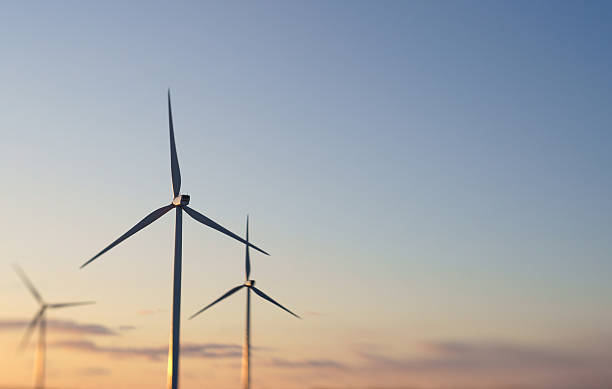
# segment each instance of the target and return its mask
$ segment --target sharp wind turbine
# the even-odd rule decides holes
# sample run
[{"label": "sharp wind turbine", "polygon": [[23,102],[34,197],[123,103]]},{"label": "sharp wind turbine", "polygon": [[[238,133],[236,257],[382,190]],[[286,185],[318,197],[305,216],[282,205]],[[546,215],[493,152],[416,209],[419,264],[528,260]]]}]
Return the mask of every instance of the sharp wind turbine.
[{"label": "sharp wind turbine", "polygon": [[35,389],[44,389],[45,373],[46,347],[46,313],[48,309],[54,309],[82,305],[95,304],[91,301],[81,302],[57,303],[46,303],[20,267],[14,264],[14,269],[38,303],[40,307],[32,320],[28,325],[19,347],[23,349],[26,347],[37,325],[39,332],[38,336],[37,357],[35,376]]},{"label": "sharp wind turbine", "polygon": [[170,96],[170,91],[168,91],[168,104],[170,151],[171,173],[172,191],[173,199],[171,203],[152,212],[121,236],[81,266],[81,269],[120,243],[152,223],[171,210],[176,209],[174,262],[173,291],[171,332],[168,361],[168,389],[178,389],[179,365],[180,333],[181,274],[182,270],[182,214],[183,210],[190,216],[197,221],[235,239],[269,256],[269,254],[246,241],[214,221],[193,209],[188,207],[190,196],[185,194],[180,194],[181,178],[174,136],[173,121]]},{"label": "sharp wind turbine", "polygon": [[300,319],[300,317],[274,300],[259,289],[255,287],[255,280],[249,280],[251,268],[249,249],[249,220],[247,215],[246,228],[246,239],[245,262],[245,283],[231,289],[219,298],[192,315],[190,319],[195,317],[209,308],[243,288],[246,288],[246,317],[242,359],[242,389],[250,389],[251,380],[250,367],[250,316],[251,290],[262,298],[279,307],[290,314]]}]

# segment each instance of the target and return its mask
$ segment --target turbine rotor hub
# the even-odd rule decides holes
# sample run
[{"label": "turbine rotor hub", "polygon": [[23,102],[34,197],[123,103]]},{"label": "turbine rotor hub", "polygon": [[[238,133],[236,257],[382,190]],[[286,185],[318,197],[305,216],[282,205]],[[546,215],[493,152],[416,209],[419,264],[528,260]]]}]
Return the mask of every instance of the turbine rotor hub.
[{"label": "turbine rotor hub", "polygon": [[245,281],[244,285],[248,287],[253,287],[255,284],[255,280],[248,280],[246,281]]},{"label": "turbine rotor hub", "polygon": [[181,195],[179,195],[173,199],[172,204],[176,206],[183,206],[188,205],[190,200],[190,196],[185,194]]}]

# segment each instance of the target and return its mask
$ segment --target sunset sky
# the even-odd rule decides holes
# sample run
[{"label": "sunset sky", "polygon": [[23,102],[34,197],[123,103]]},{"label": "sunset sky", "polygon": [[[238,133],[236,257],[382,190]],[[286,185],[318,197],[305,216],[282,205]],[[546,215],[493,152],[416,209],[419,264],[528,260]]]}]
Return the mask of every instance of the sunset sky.
[{"label": "sunset sky", "polygon": [[[0,9],[0,111],[2,135],[0,142],[0,202],[4,205],[0,234],[0,389],[31,388],[36,337],[22,354],[16,351],[25,327],[38,306],[9,265],[19,263],[48,302],[95,300],[98,304],[49,312],[47,387],[71,389],[165,389],[172,291],[173,215],[167,215],[80,271],[78,267],[151,211],[171,202],[166,90],[171,88],[183,193],[191,195],[191,206],[243,236],[247,212],[251,216],[250,240],[271,253],[270,258],[252,251],[253,277],[261,289],[304,318],[300,321],[261,299],[252,300],[253,388],[260,389],[606,389],[612,388],[612,56],[612,4],[604,2],[524,1],[400,1],[128,2],[4,2]],[[244,246],[184,217],[181,389],[238,388],[245,299],[242,291],[191,321],[189,316],[244,279]]]}]

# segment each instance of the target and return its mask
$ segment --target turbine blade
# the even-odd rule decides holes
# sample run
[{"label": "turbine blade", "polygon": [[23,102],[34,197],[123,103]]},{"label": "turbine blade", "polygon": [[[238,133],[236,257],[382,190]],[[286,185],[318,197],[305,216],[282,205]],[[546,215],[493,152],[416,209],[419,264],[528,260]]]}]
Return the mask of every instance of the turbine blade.
[{"label": "turbine blade", "polygon": [[88,305],[95,304],[95,302],[93,301],[86,301],[84,302],[78,302],[64,303],[50,304],[46,305],[50,308],[59,308],[77,306],[84,305]]},{"label": "turbine blade", "polygon": [[158,219],[174,207],[175,206],[171,204],[160,208],[152,212],[144,218],[138,223],[133,227],[109,245],[81,266],[82,268],[114,247],[137,232],[141,230],[152,223]]},{"label": "turbine blade", "polygon": [[281,308],[282,309],[294,316],[300,319],[301,319],[301,317],[295,314],[277,302],[260,290],[253,286],[252,288],[256,294]]},{"label": "turbine blade", "polygon": [[22,350],[27,346],[27,344],[31,337],[34,329],[36,325],[39,321],[43,314],[45,309],[44,305],[36,314],[33,319],[29,323],[22,339],[19,346],[19,349]]},{"label": "turbine blade", "polygon": [[172,185],[174,197],[178,196],[180,192],[181,182],[181,178],[180,171],[176,149],[175,142],[172,113],[171,105],[170,90],[168,90],[168,107],[169,125],[170,145],[171,167]]},{"label": "turbine blade", "polygon": [[19,265],[13,263],[13,267],[17,274],[21,279],[31,293],[37,301],[41,304],[43,304],[43,302],[42,298],[40,294],[33,285],[29,279],[28,279],[23,270]]},{"label": "turbine blade", "polygon": [[248,281],[250,276],[251,268],[250,258],[249,247],[249,217],[247,214],[246,229],[246,241],[247,243],[245,247],[246,252],[245,253],[245,262],[246,280]]},{"label": "turbine blade", "polygon": [[236,292],[242,288],[246,286],[245,285],[241,285],[231,289],[219,298],[199,311],[192,315],[189,319],[193,318],[220,301],[228,297]]},{"label": "turbine blade", "polygon": [[268,253],[254,245],[248,242],[232,232],[223,227],[209,218],[196,211],[192,209],[187,206],[183,206],[183,209],[193,218],[197,221],[229,236],[255,249],[264,254],[269,255]]}]

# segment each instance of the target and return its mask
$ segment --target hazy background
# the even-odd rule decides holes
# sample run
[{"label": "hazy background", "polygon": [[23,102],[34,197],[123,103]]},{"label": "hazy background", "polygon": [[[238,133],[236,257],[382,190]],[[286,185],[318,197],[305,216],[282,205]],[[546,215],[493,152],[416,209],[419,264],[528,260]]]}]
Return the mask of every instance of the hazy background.
[{"label": "hazy background", "polygon": [[[79,266],[151,211],[171,201],[165,89],[172,88],[177,147],[185,193],[192,195],[191,205],[241,235],[247,212],[251,215],[251,239],[273,255],[252,254],[253,276],[260,288],[305,318],[301,322],[260,299],[253,304],[254,388],[381,389],[433,388],[442,389],[600,389],[612,387],[612,238],[611,34],[612,5],[606,2],[356,2],[59,2],[5,2],[0,9],[0,111],[2,134],[0,142],[0,202],[5,205],[0,226],[0,388],[26,387],[32,383],[34,348],[15,354],[25,321],[32,318],[37,306],[8,264],[18,261],[48,301],[95,299],[99,304],[49,313],[48,386],[58,388],[165,388],[170,317],[173,216],[168,215],[81,271]],[[234,388],[238,385],[245,296],[241,292],[191,322],[187,317],[243,280],[243,246],[186,218],[184,223],[181,388]]]}]

